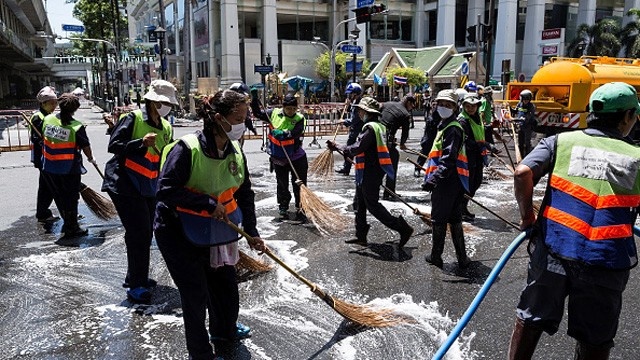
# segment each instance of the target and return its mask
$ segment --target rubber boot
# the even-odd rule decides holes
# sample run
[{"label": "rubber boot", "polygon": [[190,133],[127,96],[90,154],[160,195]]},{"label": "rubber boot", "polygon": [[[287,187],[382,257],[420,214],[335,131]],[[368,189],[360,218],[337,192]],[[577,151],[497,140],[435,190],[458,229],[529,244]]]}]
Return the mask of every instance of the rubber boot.
[{"label": "rubber boot", "polygon": [[531,359],[542,333],[542,330],[532,326],[525,326],[523,319],[516,318],[513,331],[510,342],[508,356],[508,360],[526,360]]},{"label": "rubber boot", "polygon": [[575,350],[574,360],[605,360],[609,359],[610,347],[597,347],[587,344],[581,342],[577,342]]},{"label": "rubber boot", "polygon": [[354,244],[367,245],[367,237],[370,227],[368,224],[363,227],[359,228],[356,228],[356,239],[350,239],[345,241],[345,243],[350,244]]},{"label": "rubber boot", "polygon": [[83,236],[88,234],[88,230],[80,227],[78,223],[78,215],[77,211],[65,211],[60,213],[64,214],[63,215],[64,224],[62,230],[64,234],[64,238],[73,238]]},{"label": "rubber boot", "polygon": [[464,204],[463,208],[462,217],[463,221],[469,222],[473,222],[475,219],[475,214],[471,213],[468,209],[468,206],[469,200],[465,198],[464,200]]},{"label": "rubber boot", "polygon": [[406,221],[402,216],[399,216],[397,220],[398,228],[399,234],[400,232],[400,237],[399,248],[403,248],[404,246],[408,241],[412,235],[414,231],[414,230]]},{"label": "rubber boot", "polygon": [[446,234],[447,224],[444,224],[433,224],[433,229],[432,238],[433,242],[432,247],[431,254],[425,256],[425,260],[430,263],[442,269],[443,265],[442,255],[444,248]]},{"label": "rubber boot", "polygon": [[458,261],[458,267],[464,269],[469,265],[471,261],[467,255],[462,224],[461,222],[450,224],[452,240],[454,245],[455,250]]}]

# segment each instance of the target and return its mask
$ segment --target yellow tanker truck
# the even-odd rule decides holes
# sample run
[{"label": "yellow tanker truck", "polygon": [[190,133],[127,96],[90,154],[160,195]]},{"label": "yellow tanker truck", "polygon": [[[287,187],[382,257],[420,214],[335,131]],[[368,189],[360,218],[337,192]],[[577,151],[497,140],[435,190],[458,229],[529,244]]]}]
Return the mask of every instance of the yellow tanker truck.
[{"label": "yellow tanker truck", "polygon": [[556,57],[544,65],[535,73],[530,82],[514,82],[508,84],[505,99],[512,108],[517,104],[520,92],[525,89],[529,89],[533,94],[534,98],[533,102],[537,109],[538,127],[537,131],[548,134],[552,134],[567,130],[586,127],[586,119],[588,112],[588,101],[591,93],[597,88],[605,83],[618,81],[628,83],[640,91],[640,59],[583,56],[579,58],[570,58]]}]

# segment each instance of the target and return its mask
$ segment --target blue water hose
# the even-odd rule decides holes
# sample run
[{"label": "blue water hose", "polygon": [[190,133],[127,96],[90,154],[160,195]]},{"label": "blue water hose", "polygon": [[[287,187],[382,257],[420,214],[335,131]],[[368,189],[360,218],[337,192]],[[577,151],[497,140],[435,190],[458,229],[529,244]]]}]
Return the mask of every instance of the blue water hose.
[{"label": "blue water hose", "polygon": [[516,250],[528,236],[528,232],[523,232],[518,235],[504,252],[492,270],[488,277],[470,305],[448,337],[432,358],[432,360],[441,360],[466,326],[491,287],[506,264],[506,263]]},{"label": "blue water hose", "polygon": [[[506,264],[506,263],[516,250],[528,236],[528,232],[523,232],[518,235],[504,252],[494,267],[480,290],[451,333],[432,358],[432,360],[441,360],[466,326],[491,287]],[[635,235],[640,237],[640,228],[634,225],[633,230]]]}]

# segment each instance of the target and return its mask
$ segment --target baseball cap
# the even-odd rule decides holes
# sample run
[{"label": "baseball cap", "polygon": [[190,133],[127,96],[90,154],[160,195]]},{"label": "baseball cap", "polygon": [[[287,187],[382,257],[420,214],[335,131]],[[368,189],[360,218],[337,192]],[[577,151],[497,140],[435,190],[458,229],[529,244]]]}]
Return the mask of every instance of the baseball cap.
[{"label": "baseball cap", "polygon": [[631,109],[635,109],[636,114],[640,114],[640,104],[636,89],[632,86],[626,83],[620,82],[612,82],[603,85],[595,90],[591,95],[589,102],[589,108],[590,112],[601,113],[610,113],[619,112]]},{"label": "baseball cap", "polygon": [[37,97],[36,96],[38,102],[42,103],[51,100],[56,100],[57,96],[53,88],[49,86],[45,86],[38,92]]}]

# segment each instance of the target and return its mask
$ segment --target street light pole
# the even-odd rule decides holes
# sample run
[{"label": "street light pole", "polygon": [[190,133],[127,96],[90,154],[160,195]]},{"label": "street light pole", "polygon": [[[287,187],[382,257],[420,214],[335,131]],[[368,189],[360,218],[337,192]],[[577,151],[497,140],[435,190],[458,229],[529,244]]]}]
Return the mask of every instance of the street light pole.
[{"label": "street light pole", "polygon": [[[331,93],[330,95],[330,99],[333,103],[335,100],[335,79],[336,75],[335,70],[335,59],[336,47],[343,43],[341,42],[332,47],[331,57],[330,80],[329,78],[330,84],[330,89]],[[356,16],[352,18],[349,18],[341,21],[334,27],[331,40],[333,44],[334,41],[335,43],[336,33],[339,27],[347,22],[356,20]]]},{"label": "street light pole", "polygon": [[159,43],[160,61],[161,75],[161,79],[166,80],[165,56],[165,52],[164,41],[166,30],[162,27],[160,26],[153,31],[157,34],[157,39]]}]

